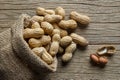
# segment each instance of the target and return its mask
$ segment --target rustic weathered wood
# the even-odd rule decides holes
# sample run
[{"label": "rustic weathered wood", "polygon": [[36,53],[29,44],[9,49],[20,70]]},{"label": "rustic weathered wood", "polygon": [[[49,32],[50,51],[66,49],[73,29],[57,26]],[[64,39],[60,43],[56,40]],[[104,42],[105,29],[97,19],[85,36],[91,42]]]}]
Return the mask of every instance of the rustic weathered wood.
[{"label": "rustic weathered wood", "polygon": [[[88,27],[84,29],[80,28],[78,28],[75,32],[85,37],[90,41],[90,45],[88,46],[86,50],[81,50],[81,48],[77,49],[73,58],[70,63],[65,66],[62,66],[60,57],[59,60],[58,68],[57,72],[53,73],[52,73],[44,80],[120,80],[119,78],[120,72],[120,64],[119,59],[120,61],[120,54],[119,56],[120,50],[120,0],[60,0],[62,1],[58,0],[0,0],[0,32],[2,32],[11,27],[11,26],[21,13],[26,13],[30,15],[34,15],[35,13],[35,8],[39,6],[49,9],[54,9],[58,6],[63,6],[61,7],[65,8],[67,17],[68,17],[70,12],[74,10],[79,11],[77,12],[83,13],[89,16],[90,16],[91,20],[92,20]],[[114,45],[117,49],[117,54],[111,57],[109,57],[109,61],[105,68],[101,68],[94,66],[91,65],[89,61],[89,56],[91,53],[95,53],[97,48],[105,44],[110,44]],[[38,79],[35,80],[39,80],[39,76],[37,73],[35,77],[38,78]]]}]

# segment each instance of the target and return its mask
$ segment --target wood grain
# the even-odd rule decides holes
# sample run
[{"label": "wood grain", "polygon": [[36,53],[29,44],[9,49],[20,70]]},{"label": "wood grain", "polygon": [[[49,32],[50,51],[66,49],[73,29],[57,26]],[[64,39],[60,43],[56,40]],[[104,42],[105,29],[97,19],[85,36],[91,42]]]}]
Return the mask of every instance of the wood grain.
[{"label": "wood grain", "polygon": [[[47,76],[45,80],[120,80],[119,78],[120,72],[120,64],[119,59],[120,61],[120,54],[119,56],[120,50],[120,0],[60,0],[62,1],[58,0],[0,0],[0,32],[2,32],[11,27],[20,14],[25,13],[31,15],[35,15],[35,8],[39,6],[49,9],[54,9],[58,6],[62,6],[66,10],[66,14],[67,18],[66,19],[69,17],[69,13],[72,11],[76,10],[77,12],[82,13],[87,15],[91,18],[91,22],[88,27],[84,28],[78,27],[75,32],[85,37],[90,41],[90,45],[88,46],[86,50],[83,50],[79,47],[76,51],[73,58],[70,63],[69,62],[66,66],[62,66],[60,57],[59,56],[59,61],[58,68],[57,72],[51,74]],[[110,57],[109,56],[109,61],[105,68],[102,68],[91,65],[89,61],[89,56],[91,53],[95,53],[97,48],[105,44],[109,44],[113,45],[117,48],[117,52],[114,56]],[[36,80],[39,80],[39,75],[36,74]]]}]

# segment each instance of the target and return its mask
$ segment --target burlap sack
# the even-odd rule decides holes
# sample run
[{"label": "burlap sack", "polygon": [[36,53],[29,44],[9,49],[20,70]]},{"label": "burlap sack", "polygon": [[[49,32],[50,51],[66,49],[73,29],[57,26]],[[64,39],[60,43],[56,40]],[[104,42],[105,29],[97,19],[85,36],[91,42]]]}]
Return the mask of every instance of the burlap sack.
[{"label": "burlap sack", "polygon": [[55,57],[53,64],[49,65],[48,65],[36,55],[33,53],[26,42],[23,37],[23,32],[22,34],[24,27],[24,19],[29,17],[28,15],[24,14],[23,13],[11,28],[1,33],[0,34],[0,80],[33,80],[33,72],[36,72],[42,75],[43,76],[39,76],[41,77],[45,77],[43,75],[46,75],[50,73],[51,72],[52,72],[56,71],[57,65],[57,60]]}]

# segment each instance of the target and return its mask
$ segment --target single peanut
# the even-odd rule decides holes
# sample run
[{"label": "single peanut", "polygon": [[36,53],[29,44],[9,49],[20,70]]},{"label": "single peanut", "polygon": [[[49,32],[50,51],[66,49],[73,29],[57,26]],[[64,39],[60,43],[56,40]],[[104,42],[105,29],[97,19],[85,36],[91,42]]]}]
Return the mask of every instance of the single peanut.
[{"label": "single peanut", "polygon": [[39,6],[36,10],[36,14],[39,15],[46,16],[44,15],[50,14],[54,14],[56,13],[52,10],[45,10],[44,8],[40,7]]},{"label": "single peanut", "polygon": [[70,35],[72,39],[75,43],[80,45],[83,46],[87,46],[89,42],[83,37],[75,33],[71,33]]},{"label": "single peanut", "polygon": [[60,35],[58,34],[54,34],[52,38],[52,41],[49,52],[51,56],[55,56],[58,52],[59,47]]},{"label": "single peanut", "polygon": [[65,29],[76,29],[77,28],[77,24],[76,21],[71,19],[72,20],[61,20],[59,23],[60,28]]},{"label": "single peanut", "polygon": [[37,15],[45,15],[45,9],[41,7],[37,7],[36,12]]},{"label": "single peanut", "polygon": [[47,45],[51,42],[51,37],[49,36],[44,35],[39,39],[31,38],[29,39],[28,44],[29,44],[31,48],[39,47]]},{"label": "single peanut", "polygon": [[81,14],[77,13],[76,11],[72,11],[70,14],[70,18],[84,25],[88,25],[90,22],[90,18],[88,16]]},{"label": "single peanut", "polygon": [[101,57],[99,58],[99,62],[102,66],[103,65],[107,64],[108,61],[106,57]]},{"label": "single peanut", "polygon": [[41,22],[41,26],[43,29],[45,33],[46,34],[47,34],[51,35],[53,30],[53,27],[50,23],[46,22]]},{"label": "single peanut", "polygon": [[112,55],[116,53],[116,50],[114,46],[110,45],[106,45],[100,48],[98,48],[97,53],[99,55]]},{"label": "single peanut", "polygon": [[62,60],[63,62],[67,62],[71,60],[73,53],[76,49],[77,46],[76,43],[72,42],[65,50],[65,54],[62,56]]},{"label": "single peanut", "polygon": [[42,16],[34,16],[30,19],[37,22],[39,22],[39,23],[44,21],[44,17]]},{"label": "single peanut", "polygon": [[62,16],[58,15],[46,15],[44,18],[44,20],[50,23],[60,22],[58,21],[62,20]]},{"label": "single peanut", "polygon": [[41,47],[42,45],[40,41],[40,39],[30,38],[28,42],[28,43],[30,47],[30,48]]},{"label": "single peanut", "polygon": [[36,28],[40,28],[40,26],[38,22],[34,22],[31,27],[32,29]]},{"label": "single peanut", "polygon": [[44,50],[42,48],[38,47],[34,48],[32,50],[37,56],[41,57],[41,55],[42,55]]},{"label": "single peanut", "polygon": [[44,47],[40,47],[43,51],[42,55],[41,56],[42,60],[46,62],[48,65],[53,63],[54,60],[52,56],[48,53]]},{"label": "single peanut", "polygon": [[96,63],[99,64],[99,57],[95,54],[91,54],[90,57],[91,60]]},{"label": "single peanut", "polygon": [[52,63],[54,60],[50,54],[45,50],[43,51],[45,51],[41,57],[47,64],[52,64]]},{"label": "single peanut", "polygon": [[44,61],[49,65],[50,63],[51,65],[54,60],[50,54],[48,53],[44,47],[35,47],[37,48],[33,48],[32,51]]},{"label": "single peanut", "polygon": [[55,13],[62,16],[63,20],[65,16],[65,10],[61,7],[60,6],[55,9]]},{"label": "single peanut", "polygon": [[23,37],[26,38],[39,38],[44,34],[44,30],[41,28],[29,29],[31,28],[27,28],[23,30]]},{"label": "single peanut", "polygon": [[45,10],[45,15],[50,14],[51,15],[55,14],[55,11],[53,10]]},{"label": "single peanut", "polygon": [[66,37],[62,37],[62,39],[60,41],[60,45],[65,48],[66,47],[71,44],[72,40],[73,39],[69,36],[64,36]]}]

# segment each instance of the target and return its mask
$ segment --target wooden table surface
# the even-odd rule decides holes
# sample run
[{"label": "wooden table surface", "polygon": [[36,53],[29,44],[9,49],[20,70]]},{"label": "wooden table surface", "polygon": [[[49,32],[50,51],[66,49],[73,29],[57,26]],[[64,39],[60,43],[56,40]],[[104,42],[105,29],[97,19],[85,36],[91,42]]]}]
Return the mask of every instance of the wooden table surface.
[{"label": "wooden table surface", "polygon": [[[25,13],[32,15],[36,14],[35,13],[35,8],[39,6],[49,9],[54,9],[58,6],[62,6],[66,11],[66,15],[68,16],[71,11],[75,10],[79,12],[79,13],[83,13],[87,15],[91,18],[91,22],[88,27],[84,29],[80,28],[77,29],[76,32],[77,33],[87,38],[90,42],[89,46],[84,50],[80,48],[77,49],[74,55],[72,60],[66,66],[62,66],[60,56],[59,59],[58,69],[55,73],[51,73],[48,77],[47,75],[46,80],[120,80],[120,0],[0,0],[0,32],[2,32],[11,27],[11,26],[18,17],[20,14]],[[108,58],[109,60],[108,64],[103,68],[97,67],[90,64],[89,54],[97,52],[96,51],[96,49],[106,44],[109,45],[113,45],[116,47],[117,51],[117,53],[113,56]],[[39,76],[35,76],[38,77],[39,79]]]}]

